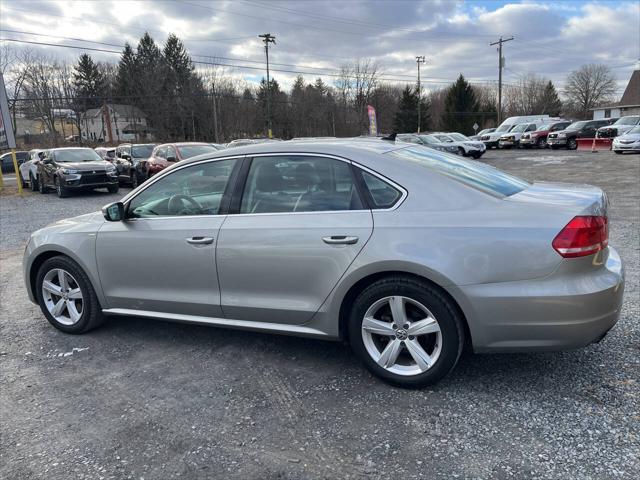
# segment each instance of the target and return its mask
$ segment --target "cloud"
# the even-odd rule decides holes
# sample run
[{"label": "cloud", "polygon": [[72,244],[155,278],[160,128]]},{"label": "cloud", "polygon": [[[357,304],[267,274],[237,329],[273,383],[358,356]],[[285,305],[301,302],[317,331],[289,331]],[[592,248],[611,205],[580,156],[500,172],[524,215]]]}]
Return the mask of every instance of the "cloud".
[{"label": "cloud", "polygon": [[[291,84],[296,74],[276,70],[292,70],[310,72],[305,77],[311,82],[324,71],[308,67],[324,68],[325,73],[335,72],[344,63],[357,58],[371,58],[377,61],[388,78],[412,82],[416,71],[415,55],[426,55],[427,62],[422,71],[426,87],[439,87],[453,81],[460,72],[479,82],[495,82],[497,75],[497,53],[489,44],[501,35],[515,35],[515,40],[505,45],[505,82],[515,82],[525,73],[534,72],[552,79],[560,88],[568,73],[583,64],[596,61],[612,66],[623,88],[640,53],[640,6],[637,2],[565,3],[544,1],[503,2],[421,1],[371,1],[346,0],[293,1],[227,0],[216,2],[189,0],[184,2],[148,1],[77,1],[25,2],[18,0],[3,0],[0,6],[3,28],[122,45],[126,41],[134,45],[145,30],[161,45],[171,31],[181,37],[196,60],[205,60],[200,55],[217,58],[224,57],[259,62],[264,60],[264,49],[257,35],[268,31],[278,38],[270,53],[275,76],[285,87]],[[109,49],[117,48],[50,37],[4,32],[1,37],[69,45],[80,45]],[[50,47],[46,51],[70,62],[74,62],[81,51]],[[252,81],[260,77],[260,70],[236,68],[233,75]],[[96,59],[117,62],[118,55],[91,52]],[[323,76],[325,82],[332,83],[332,76]],[[242,64],[239,60],[228,60],[224,63]],[[262,63],[244,63],[260,68]]]}]

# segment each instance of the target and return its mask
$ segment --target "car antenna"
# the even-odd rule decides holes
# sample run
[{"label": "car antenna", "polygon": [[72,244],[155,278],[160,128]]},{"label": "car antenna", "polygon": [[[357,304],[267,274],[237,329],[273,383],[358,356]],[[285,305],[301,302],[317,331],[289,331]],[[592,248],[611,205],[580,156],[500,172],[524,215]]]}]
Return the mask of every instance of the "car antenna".
[{"label": "car antenna", "polygon": [[395,133],[391,133],[390,135],[381,137],[381,140],[393,141],[395,142],[397,134],[397,133],[393,132]]}]

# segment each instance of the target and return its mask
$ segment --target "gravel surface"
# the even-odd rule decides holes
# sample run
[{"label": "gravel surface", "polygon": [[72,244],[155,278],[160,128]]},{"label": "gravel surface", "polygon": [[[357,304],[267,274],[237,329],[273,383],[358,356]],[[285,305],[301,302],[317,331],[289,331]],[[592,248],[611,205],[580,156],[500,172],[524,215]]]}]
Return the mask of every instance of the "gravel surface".
[{"label": "gravel surface", "polygon": [[60,200],[53,195],[0,196],[0,406],[0,479],[131,478],[139,479],[200,478],[274,479],[413,478],[579,479],[640,478],[640,338],[639,299],[640,157],[557,151],[490,151],[482,160],[526,178],[596,184],[610,194],[611,241],[626,262],[627,280],[624,306],[620,322],[602,342],[577,351],[548,354],[465,355],[452,373],[436,387],[414,391],[395,389],[371,377],[343,344],[128,318],[113,318],[100,329],[83,336],[66,335],[52,328],[27,298],[21,278],[21,253],[29,232],[54,220],[92,211],[121,195],[93,194]]}]

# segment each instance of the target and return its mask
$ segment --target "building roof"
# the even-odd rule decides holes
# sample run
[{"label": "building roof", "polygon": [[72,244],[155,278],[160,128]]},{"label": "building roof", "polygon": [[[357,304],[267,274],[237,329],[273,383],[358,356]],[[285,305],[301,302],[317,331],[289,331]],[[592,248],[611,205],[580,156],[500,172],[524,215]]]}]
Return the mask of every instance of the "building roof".
[{"label": "building roof", "polygon": [[635,106],[640,105],[640,70],[634,70],[632,74],[628,84],[620,101],[618,105],[622,107],[627,106]]}]

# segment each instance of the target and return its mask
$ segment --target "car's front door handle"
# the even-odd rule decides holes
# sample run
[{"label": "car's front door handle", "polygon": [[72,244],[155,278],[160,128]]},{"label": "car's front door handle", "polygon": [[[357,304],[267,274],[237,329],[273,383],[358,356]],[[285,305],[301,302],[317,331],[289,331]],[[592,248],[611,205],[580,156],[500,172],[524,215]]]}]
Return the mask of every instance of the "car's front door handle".
[{"label": "car's front door handle", "polygon": [[358,236],[331,236],[329,237],[323,237],[322,239],[324,243],[331,245],[337,245],[346,244],[344,245],[356,244],[358,240]]},{"label": "car's front door handle", "polygon": [[212,244],[214,240],[212,237],[203,237],[198,236],[194,237],[188,238],[185,240],[190,244],[201,245],[208,244]]}]

